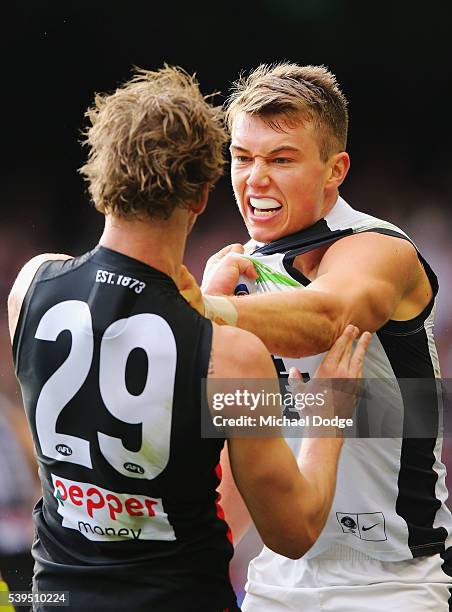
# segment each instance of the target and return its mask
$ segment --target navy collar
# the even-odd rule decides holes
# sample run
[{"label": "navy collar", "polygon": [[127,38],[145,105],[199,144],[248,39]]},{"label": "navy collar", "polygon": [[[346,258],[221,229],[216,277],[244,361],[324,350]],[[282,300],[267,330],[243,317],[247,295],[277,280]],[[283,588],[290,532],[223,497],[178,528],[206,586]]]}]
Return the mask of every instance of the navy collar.
[{"label": "navy collar", "polygon": [[322,219],[311,226],[292,234],[263,245],[254,250],[253,255],[258,253],[265,255],[269,255],[277,253],[290,253],[290,257],[293,258],[314,249],[328,244],[342,237],[349,235],[353,233],[353,228],[347,228],[333,231],[329,228],[325,219]]}]

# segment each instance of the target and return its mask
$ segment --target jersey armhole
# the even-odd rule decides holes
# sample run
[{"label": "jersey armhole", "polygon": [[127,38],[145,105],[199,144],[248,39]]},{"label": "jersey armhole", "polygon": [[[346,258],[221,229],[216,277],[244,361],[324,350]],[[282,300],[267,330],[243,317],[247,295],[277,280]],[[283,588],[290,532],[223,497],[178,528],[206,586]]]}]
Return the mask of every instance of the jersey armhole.
[{"label": "jersey armhole", "polygon": [[300,283],[302,286],[306,287],[312,282],[307,277],[293,266],[293,264],[295,257],[290,254],[292,253],[286,253],[282,260],[282,264],[287,274],[296,281]]},{"label": "jersey armhole", "polygon": [[19,369],[19,364],[21,341],[23,329],[23,324],[30,305],[30,294],[32,293],[38,274],[42,268],[49,260],[45,260],[37,268],[26,291],[21,303],[12,341],[12,349],[13,359],[16,375],[17,376]]},{"label": "jersey armhole", "polygon": [[[30,279],[26,290],[21,302],[12,341],[12,351],[13,359],[16,375],[17,375],[19,368],[20,350],[23,326],[29,307],[31,294],[39,278],[42,274],[45,265],[55,261],[64,261],[73,257],[65,255],[56,256],[55,254],[46,254],[47,258],[42,260],[36,268]],[[40,257],[44,257],[44,255],[36,256],[36,259]],[[17,281],[24,268],[23,268],[16,280]],[[32,260],[28,262],[30,264]]]},{"label": "jersey armhole", "polygon": [[433,295],[431,299],[422,311],[417,315],[410,319],[402,321],[392,319],[386,322],[378,331],[384,334],[397,335],[410,335],[416,333],[423,328],[424,322],[430,315],[434,306],[436,296],[438,292],[439,286],[438,280],[436,275],[428,263],[419,251],[416,246],[408,236],[390,229],[377,227],[375,228],[366,229],[364,233],[378,233],[406,240],[412,244],[416,251],[419,260],[426,274],[432,290]]}]

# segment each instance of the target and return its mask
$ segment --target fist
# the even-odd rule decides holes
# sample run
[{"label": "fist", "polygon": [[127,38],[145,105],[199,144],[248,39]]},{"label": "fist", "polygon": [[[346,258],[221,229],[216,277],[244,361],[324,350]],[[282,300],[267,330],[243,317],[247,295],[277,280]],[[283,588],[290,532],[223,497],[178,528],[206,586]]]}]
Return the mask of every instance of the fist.
[{"label": "fist", "polygon": [[242,245],[230,245],[209,259],[205,269],[202,287],[204,293],[210,295],[234,295],[234,291],[240,281],[240,277],[252,280],[257,279],[257,273],[252,262],[248,258],[241,256],[243,249]]}]

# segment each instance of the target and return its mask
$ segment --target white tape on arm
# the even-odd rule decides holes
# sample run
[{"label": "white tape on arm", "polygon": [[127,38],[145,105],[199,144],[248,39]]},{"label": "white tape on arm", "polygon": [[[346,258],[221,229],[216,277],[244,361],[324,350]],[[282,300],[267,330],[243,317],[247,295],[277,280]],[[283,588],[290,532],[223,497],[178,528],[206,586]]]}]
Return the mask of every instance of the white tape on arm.
[{"label": "white tape on arm", "polygon": [[205,317],[219,324],[225,324],[235,326],[238,319],[238,313],[236,308],[232,302],[228,298],[219,296],[203,296],[203,298],[205,309]]}]

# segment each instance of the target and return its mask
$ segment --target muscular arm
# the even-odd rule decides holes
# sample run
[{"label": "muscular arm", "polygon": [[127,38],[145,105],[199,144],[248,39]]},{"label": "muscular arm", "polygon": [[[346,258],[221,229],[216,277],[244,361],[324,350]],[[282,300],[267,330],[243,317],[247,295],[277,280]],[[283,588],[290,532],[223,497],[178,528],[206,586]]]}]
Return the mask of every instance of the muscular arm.
[{"label": "muscular arm", "polygon": [[[298,558],[311,547],[321,532],[331,506],[335,488],[338,457],[343,439],[331,437],[305,439],[297,462],[283,438],[253,438],[231,437],[228,441],[229,460],[233,477],[243,500],[265,544],[274,551],[292,558]],[[215,326],[213,347],[215,356],[208,378],[243,378],[275,380],[275,371],[269,355],[259,340],[251,335],[232,328]],[[226,519],[231,521],[231,525],[235,533],[242,531],[248,517],[235,504],[241,501],[230,481],[223,485],[222,493]],[[341,337],[327,356],[334,362],[334,351],[345,338],[349,353],[354,336],[349,332]],[[350,371],[352,376],[359,376],[364,355],[362,344],[360,358]],[[344,352],[335,350],[341,361]],[[331,373],[327,368],[322,376]],[[233,514],[228,511],[232,506]]]},{"label": "muscular arm", "polygon": [[371,233],[366,233],[341,239],[327,250],[320,263],[316,279],[305,289],[236,298],[230,298],[238,312],[237,326],[252,332],[261,338],[271,353],[296,357],[321,353],[329,348],[347,323],[352,323],[362,330],[375,331],[391,318],[406,320],[419,314],[431,298],[431,288],[413,246],[407,240]]}]

